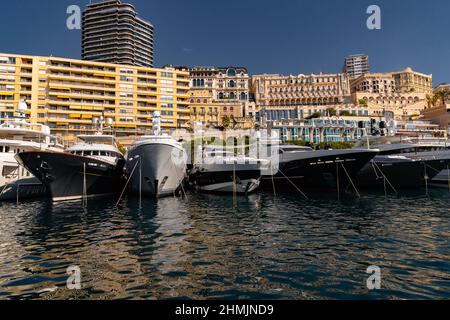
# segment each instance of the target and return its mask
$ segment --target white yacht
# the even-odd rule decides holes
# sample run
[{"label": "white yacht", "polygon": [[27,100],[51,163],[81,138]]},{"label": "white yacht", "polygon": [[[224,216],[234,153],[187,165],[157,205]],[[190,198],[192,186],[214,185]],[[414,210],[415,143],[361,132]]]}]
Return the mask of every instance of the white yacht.
[{"label": "white yacht", "polygon": [[130,177],[130,188],[132,193],[155,197],[161,197],[175,195],[180,189],[181,185],[186,177],[187,154],[181,143],[166,135],[161,134],[161,127],[160,129],[161,118],[159,112],[153,113],[153,135],[143,136],[134,142],[127,155],[127,172]]},{"label": "white yacht", "polygon": [[42,150],[51,150],[55,151],[64,149],[62,145],[57,143],[56,138],[50,135],[50,131],[49,127],[41,124],[28,123],[25,117],[25,113],[27,106],[25,102],[20,102],[18,109],[19,116],[0,125],[0,201],[8,200],[24,199],[47,196],[47,191],[44,185],[26,169],[20,165],[15,158],[15,155],[20,152]]}]

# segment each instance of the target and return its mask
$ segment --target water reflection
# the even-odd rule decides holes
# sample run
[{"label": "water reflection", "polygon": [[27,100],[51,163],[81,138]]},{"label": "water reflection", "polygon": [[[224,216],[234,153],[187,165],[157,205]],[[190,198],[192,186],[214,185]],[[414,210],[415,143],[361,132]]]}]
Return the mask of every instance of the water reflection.
[{"label": "water reflection", "polygon": [[[136,198],[125,199],[117,209],[113,200],[90,201],[85,209],[76,203],[52,204],[48,202],[27,202],[19,205],[0,203],[0,299],[145,299],[202,298],[305,299],[449,298],[449,208],[450,200],[448,192],[434,191],[429,197],[419,193],[405,196],[364,195],[360,200],[352,196],[342,197],[340,202],[334,194],[319,194],[306,201],[298,194],[279,195],[261,194],[238,198],[236,204],[228,197],[209,195],[188,195],[188,199],[163,199],[157,202],[144,200],[141,209]],[[375,264],[382,268],[382,291],[372,292],[365,287],[367,277],[366,268]],[[66,290],[66,268],[73,265],[80,266],[82,273],[82,291]]]}]

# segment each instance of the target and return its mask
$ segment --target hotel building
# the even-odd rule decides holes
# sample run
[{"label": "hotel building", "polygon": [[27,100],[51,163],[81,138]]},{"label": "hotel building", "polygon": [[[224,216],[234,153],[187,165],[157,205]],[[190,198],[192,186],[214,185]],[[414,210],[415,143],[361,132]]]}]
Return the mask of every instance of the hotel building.
[{"label": "hotel building", "polygon": [[349,75],[351,79],[358,77],[366,73],[369,73],[370,71],[369,59],[368,55],[362,54],[359,54],[355,55],[351,55],[346,58],[344,63],[343,72]]},{"label": "hotel building", "polygon": [[[190,79],[191,107],[195,108],[195,112],[192,108],[192,114],[198,114],[199,107],[209,111],[208,107],[214,109],[218,106],[219,122],[225,117],[231,118],[240,123],[246,122],[245,117],[249,114],[247,110],[252,107],[250,100],[250,77],[246,68],[240,67],[196,67],[189,69]],[[203,117],[198,117],[194,120],[198,122],[203,122]],[[203,105],[197,101],[206,101]]]},{"label": "hotel building", "polygon": [[400,72],[391,73],[395,81],[396,91],[402,93],[410,93],[415,92],[420,93],[431,94],[433,91],[432,79],[432,75],[429,75],[413,71],[409,66],[406,69]]},{"label": "hotel building", "polygon": [[387,111],[394,112],[396,117],[407,117],[419,114],[427,106],[426,96],[432,92],[432,75],[427,75],[413,71],[411,68],[407,68],[400,72],[364,74],[351,81],[352,98],[355,104],[363,104],[368,106],[371,114],[375,115],[379,115]]},{"label": "hotel building", "polygon": [[334,108],[338,111],[347,111],[356,115],[367,115],[365,108],[355,107],[351,102],[351,97],[349,79],[347,74],[330,74],[286,76],[275,74],[269,75],[265,74],[253,76],[252,85],[256,103],[260,113],[258,116],[262,122],[284,120],[301,120],[318,113],[326,115],[327,109]]},{"label": "hotel building", "polygon": [[69,136],[95,132],[91,118],[103,116],[114,119],[113,132],[119,136],[138,135],[148,133],[152,126],[152,115],[155,110],[162,114],[162,130],[168,133],[178,128],[188,128],[190,118],[189,99],[189,72],[168,68],[160,69],[75,60],[62,58],[18,55],[0,53],[0,122],[14,116],[19,102],[25,100],[30,108],[28,115],[31,121],[48,125],[54,134]]},{"label": "hotel building", "polygon": [[153,67],[153,44],[154,28],[152,24],[138,17],[135,8],[130,4],[123,3],[119,0],[108,0],[101,2],[96,2],[88,4],[83,14],[82,23],[82,59],[85,60],[138,66]]}]

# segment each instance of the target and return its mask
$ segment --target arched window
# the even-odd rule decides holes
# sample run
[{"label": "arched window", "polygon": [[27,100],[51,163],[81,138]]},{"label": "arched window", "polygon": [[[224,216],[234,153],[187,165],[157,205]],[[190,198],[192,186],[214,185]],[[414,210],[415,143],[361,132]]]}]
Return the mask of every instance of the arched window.
[{"label": "arched window", "polygon": [[218,95],[218,99],[221,100],[225,99],[224,98],[224,96],[223,92],[220,92]]},{"label": "arched window", "polygon": [[236,82],[232,80],[229,82],[229,87],[231,88],[235,88],[236,86]]},{"label": "arched window", "polygon": [[232,92],[232,93],[229,94],[229,98],[232,99],[236,99],[236,94]]},{"label": "arched window", "polygon": [[228,68],[227,75],[231,77],[235,77],[236,75],[236,70],[232,68],[230,68],[229,70]]},{"label": "arched window", "polygon": [[244,92],[240,94],[240,100],[246,100],[246,95]]}]

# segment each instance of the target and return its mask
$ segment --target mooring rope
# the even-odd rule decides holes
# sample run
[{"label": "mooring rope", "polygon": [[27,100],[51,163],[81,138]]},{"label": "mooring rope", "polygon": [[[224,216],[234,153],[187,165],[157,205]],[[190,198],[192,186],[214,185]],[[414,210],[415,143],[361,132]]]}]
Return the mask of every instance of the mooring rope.
[{"label": "mooring rope", "polygon": [[[276,199],[277,194],[276,192],[275,179],[274,175],[272,162],[270,162],[271,174],[271,178],[273,190],[274,196]],[[450,179],[449,181],[449,189],[450,187]],[[281,171],[280,169],[279,171]]]},{"label": "mooring rope", "polygon": [[448,165],[447,166],[447,174],[448,180],[449,192],[450,190],[450,169]]},{"label": "mooring rope", "polygon": [[237,191],[236,174],[236,163],[234,160],[233,165],[233,203],[235,207],[237,204]]},{"label": "mooring rope", "polygon": [[383,172],[375,161],[372,161],[372,162],[382,175],[385,180],[385,182],[387,182],[395,193],[398,194],[397,190],[395,189],[393,185],[387,177]]},{"label": "mooring rope", "polygon": [[428,195],[429,194],[428,189],[428,180],[429,178],[427,172],[427,165],[424,161],[424,178],[426,191],[426,195]]},{"label": "mooring rope", "polygon": [[309,200],[309,199],[304,192],[302,192],[300,188],[294,183],[280,170],[279,171],[294,187],[305,199]]},{"label": "mooring rope", "polygon": [[128,179],[120,196],[116,204],[116,206],[117,208],[120,203],[120,201],[121,201],[124,194],[133,175],[137,167],[137,165],[141,162],[140,157],[138,161],[135,165]]},{"label": "mooring rope", "polygon": [[87,189],[86,172],[86,163],[83,163],[83,196],[83,206],[86,206],[87,204]]},{"label": "mooring rope", "polygon": [[341,165],[349,180],[354,189],[357,194],[358,197],[361,198],[361,196],[354,183],[347,171],[343,163],[341,161]]},{"label": "mooring rope", "polygon": [[339,166],[337,161],[336,163],[336,175],[337,185],[337,189],[338,201],[340,201],[340,185],[339,170]]}]

